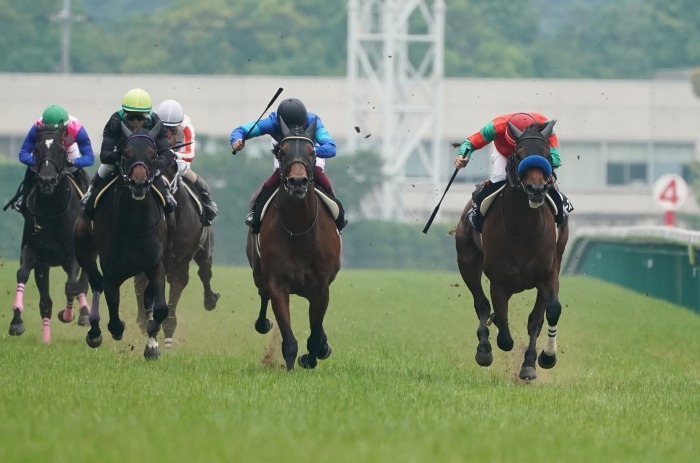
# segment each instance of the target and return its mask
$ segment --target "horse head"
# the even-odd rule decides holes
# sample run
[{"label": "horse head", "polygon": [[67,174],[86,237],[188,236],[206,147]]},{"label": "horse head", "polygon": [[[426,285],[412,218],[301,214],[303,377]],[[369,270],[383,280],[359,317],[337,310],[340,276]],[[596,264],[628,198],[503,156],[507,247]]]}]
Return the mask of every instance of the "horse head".
[{"label": "horse head", "polygon": [[283,137],[276,147],[274,152],[280,164],[281,183],[286,193],[295,199],[304,199],[313,180],[313,176],[316,159],[313,140],[316,129],[316,119],[312,122],[306,130],[302,128],[294,128],[290,130],[280,117],[281,128]]},{"label": "horse head", "polygon": [[520,188],[527,194],[530,207],[537,208],[544,204],[547,193],[554,183],[550,149],[547,141],[551,134],[556,121],[552,120],[544,124],[533,124],[525,128],[522,132],[509,122],[509,127],[516,138],[515,150],[508,159],[506,171],[509,183],[512,187]]},{"label": "horse head", "polygon": [[33,153],[37,173],[36,175],[39,191],[43,195],[52,195],[62,176],[66,174],[67,159],[65,150],[63,144],[63,135],[66,129],[62,124],[59,128],[45,127],[37,128],[37,135],[36,144]]},{"label": "horse head", "polygon": [[158,154],[155,140],[162,127],[162,123],[158,122],[155,127],[148,132],[140,130],[132,131],[122,122],[122,128],[123,132],[126,137],[119,167],[122,180],[128,187],[131,193],[132,198],[136,200],[144,200],[156,174],[154,167],[155,161]]}]

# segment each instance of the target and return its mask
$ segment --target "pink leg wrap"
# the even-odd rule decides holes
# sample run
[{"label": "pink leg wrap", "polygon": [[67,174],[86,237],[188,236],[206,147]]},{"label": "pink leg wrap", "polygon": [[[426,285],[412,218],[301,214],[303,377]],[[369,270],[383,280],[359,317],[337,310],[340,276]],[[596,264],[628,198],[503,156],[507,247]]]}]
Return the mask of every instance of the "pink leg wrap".
[{"label": "pink leg wrap", "polygon": [[50,320],[47,318],[43,318],[43,341],[45,344],[49,344],[51,340],[50,325]]},{"label": "pink leg wrap", "polygon": [[15,299],[12,307],[20,310],[20,312],[23,312],[23,296],[25,285],[24,283],[18,283],[16,293]]}]

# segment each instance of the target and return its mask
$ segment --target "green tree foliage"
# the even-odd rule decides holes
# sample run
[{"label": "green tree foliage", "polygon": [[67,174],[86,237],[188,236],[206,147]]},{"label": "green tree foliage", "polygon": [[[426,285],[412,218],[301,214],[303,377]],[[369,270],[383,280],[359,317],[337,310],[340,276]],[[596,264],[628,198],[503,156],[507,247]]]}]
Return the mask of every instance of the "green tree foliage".
[{"label": "green tree foliage", "polygon": [[[115,73],[318,75],[337,76],[345,74],[347,37],[347,1],[289,0],[199,0],[195,2],[182,0],[124,1],[107,3],[100,0],[72,0],[73,12],[87,16],[87,20],[72,25],[71,61],[73,72]],[[602,0],[560,0],[556,2],[545,0],[446,0],[445,71],[446,76],[570,78],[649,78],[659,69],[697,66],[700,59],[700,11],[695,0],[621,0],[614,2]],[[54,72],[60,62],[60,41],[59,24],[49,19],[61,9],[61,1],[39,0],[27,4],[13,0],[0,0],[0,18],[4,29],[0,39],[0,72]],[[427,26],[416,17],[411,20],[410,32],[422,32]]]}]

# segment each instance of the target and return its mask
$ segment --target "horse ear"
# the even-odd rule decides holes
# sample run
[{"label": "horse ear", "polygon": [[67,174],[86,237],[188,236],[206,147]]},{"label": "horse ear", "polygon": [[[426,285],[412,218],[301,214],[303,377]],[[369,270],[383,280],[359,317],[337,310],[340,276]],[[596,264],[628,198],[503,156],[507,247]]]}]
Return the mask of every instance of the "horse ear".
[{"label": "horse ear", "polygon": [[315,116],[313,120],[309,126],[305,131],[305,133],[309,139],[314,140],[315,140],[315,136],[317,123],[317,119]]},{"label": "horse ear", "polygon": [[158,121],[154,127],[149,132],[149,134],[153,139],[157,139],[162,129],[163,125],[162,121]]},{"label": "horse ear", "polygon": [[544,128],[540,130],[541,133],[544,138],[547,139],[551,136],[556,120],[551,120],[546,124]]},{"label": "horse ear", "polygon": [[510,130],[513,135],[515,140],[518,140],[522,135],[522,131],[521,131],[514,125],[510,122],[507,123]]},{"label": "horse ear", "polygon": [[127,137],[131,136],[134,133],[123,123],[125,122],[121,122],[122,130],[123,134]]},{"label": "horse ear", "polygon": [[279,120],[283,138],[287,136],[289,132],[290,131],[288,127],[281,116],[279,116]]}]

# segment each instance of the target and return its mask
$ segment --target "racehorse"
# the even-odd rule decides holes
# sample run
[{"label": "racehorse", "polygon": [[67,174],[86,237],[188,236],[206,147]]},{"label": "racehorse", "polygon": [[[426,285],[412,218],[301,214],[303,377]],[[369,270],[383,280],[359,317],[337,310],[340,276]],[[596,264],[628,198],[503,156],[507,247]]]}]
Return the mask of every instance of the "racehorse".
[{"label": "racehorse", "polygon": [[31,188],[26,188],[25,207],[23,211],[24,223],[21,247],[20,267],[17,273],[17,289],[13,307],[14,315],[9,328],[9,335],[20,335],[26,330],[22,319],[24,290],[31,271],[35,270],[35,281],[40,294],[39,308],[43,323],[43,339],[46,344],[51,341],[50,322],[52,314],[52,302],[49,292],[49,275],[51,267],[61,266],[68,276],[65,286],[66,307],[57,314],[60,321],[67,323],[74,321],[73,302],[76,297],[80,303],[78,325],[87,325],[88,309],[85,294],[87,290],[87,276],[80,268],[75,258],[73,236],[73,227],[80,212],[82,191],[87,183],[87,177],[82,170],[76,171],[76,175],[69,174],[69,166],[62,138],[64,128],[37,128],[37,139],[33,154],[36,167],[35,182]]},{"label": "racehorse", "polygon": [[[176,309],[182,293],[189,281],[189,264],[192,259],[198,266],[198,274],[204,288],[204,308],[210,311],[215,308],[220,295],[211,289],[213,243],[214,235],[212,226],[204,226],[202,222],[202,204],[190,187],[182,178],[176,178],[173,183],[178,187],[173,194],[178,205],[174,213],[175,219],[169,228],[164,263],[167,280],[169,284],[168,316],[163,323],[164,344],[167,349],[172,346],[174,332],[177,326]],[[151,313],[146,310],[141,297],[147,282],[144,275],[138,275],[134,280],[138,306],[137,321],[143,332],[146,332]]]},{"label": "racehorse", "polygon": [[[558,228],[547,198],[548,190],[555,187],[547,141],[555,121],[540,125],[534,124],[521,132],[510,123],[510,128],[517,137],[514,153],[508,158],[506,171],[508,181],[500,194],[491,205],[481,235],[468,224],[467,213],[471,207],[471,201],[466,205],[456,231],[456,246],[459,270],[474,299],[474,306],[479,322],[477,332],[478,344],[475,359],[480,366],[489,366],[493,360],[488,326],[492,321],[498,329],[497,344],[501,350],[510,351],[514,344],[508,325],[508,303],[512,295],[533,288],[537,289],[536,301],[528,319],[527,327],[529,342],[519,376],[522,380],[529,381],[536,378],[535,358],[541,368],[550,369],[556,364],[556,343],[557,325],[561,312],[561,305],[558,298],[560,265],[568,237],[568,224],[565,220]],[[536,341],[543,325],[545,312],[549,327],[547,343],[538,358],[536,351]],[[494,313],[481,285],[482,272],[490,280],[490,293]]]},{"label": "racehorse", "polygon": [[310,335],[307,341],[308,353],[299,357],[298,364],[303,368],[315,368],[319,359],[327,359],[332,352],[322,325],[329,302],[329,286],[334,280],[340,268],[341,240],[332,216],[314,191],[313,175],[315,163],[313,135],[316,127],[315,120],[307,130],[289,130],[285,123],[281,121],[283,138],[274,150],[280,164],[280,186],[266,208],[259,235],[249,231],[246,249],[261,303],[255,327],[259,333],[266,334],[272,327],[272,322],[266,318],[267,306],[270,301],[282,338],[281,350],[288,371],[293,370],[299,346],[291,328],[289,294],[296,294],[309,300]]},{"label": "racehorse", "polygon": [[[99,302],[100,296],[103,291],[109,310],[108,329],[114,340],[122,340],[125,324],[119,317],[120,287],[125,280],[144,272],[149,281],[144,293],[144,305],[154,311],[147,330],[148,339],[143,356],[148,359],[159,358],[160,352],[156,336],[169,311],[165,299],[165,275],[163,258],[167,229],[163,209],[164,201],[159,202],[151,191],[157,191],[152,184],[155,177],[157,152],[155,138],[161,129],[160,121],[150,132],[140,131],[132,132],[122,123],[122,128],[126,138],[119,167],[119,175],[112,181],[113,185],[104,188],[96,200],[100,205],[92,223],[83,215],[77,220],[75,235],[77,257],[80,264],[88,273],[93,296],[89,319],[91,327],[86,336],[88,346],[95,348],[101,345],[102,339],[100,325]],[[101,273],[95,260],[99,254]]]}]

